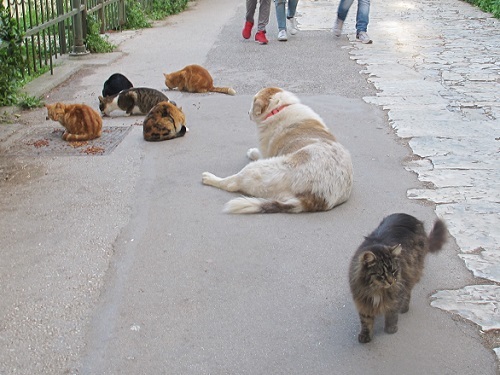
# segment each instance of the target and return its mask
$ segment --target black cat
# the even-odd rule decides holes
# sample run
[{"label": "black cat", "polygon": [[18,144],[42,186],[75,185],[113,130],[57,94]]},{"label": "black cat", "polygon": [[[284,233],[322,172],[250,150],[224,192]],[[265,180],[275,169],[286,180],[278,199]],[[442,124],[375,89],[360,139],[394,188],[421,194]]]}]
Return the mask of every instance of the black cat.
[{"label": "black cat", "polygon": [[102,97],[111,96],[117,94],[121,91],[127,89],[132,88],[133,84],[123,75],[119,73],[116,73],[111,75],[105,83],[102,92]]}]

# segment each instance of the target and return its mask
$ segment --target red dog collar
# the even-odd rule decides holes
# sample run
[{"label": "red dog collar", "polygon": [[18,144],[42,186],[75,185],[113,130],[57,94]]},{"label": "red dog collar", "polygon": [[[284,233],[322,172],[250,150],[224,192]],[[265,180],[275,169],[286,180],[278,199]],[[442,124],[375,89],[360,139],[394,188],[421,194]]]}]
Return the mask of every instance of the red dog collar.
[{"label": "red dog collar", "polygon": [[265,118],[264,120],[265,120],[274,115],[278,113],[286,107],[289,105],[287,104],[285,105],[283,105],[277,108],[272,110]]}]

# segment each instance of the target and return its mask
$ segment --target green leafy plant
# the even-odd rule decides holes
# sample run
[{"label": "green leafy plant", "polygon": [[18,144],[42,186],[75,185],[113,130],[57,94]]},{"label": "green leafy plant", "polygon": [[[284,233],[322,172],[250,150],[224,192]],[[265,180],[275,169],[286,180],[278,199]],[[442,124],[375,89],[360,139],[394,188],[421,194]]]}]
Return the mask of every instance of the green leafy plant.
[{"label": "green leafy plant", "polygon": [[44,104],[43,99],[40,97],[31,96],[27,94],[24,93],[19,96],[18,100],[17,105],[23,109],[30,109],[42,107]]},{"label": "green leafy plant", "polygon": [[176,14],[186,9],[189,0],[153,0],[151,15],[152,19],[158,20],[162,19],[169,15]]},{"label": "green leafy plant", "polygon": [[8,124],[12,124],[15,122],[15,118],[19,116],[17,115],[15,115],[6,111],[5,111],[1,114],[0,115],[0,123],[1,125]]},{"label": "green leafy plant", "polygon": [[126,1],[126,22],[124,26],[127,29],[134,29],[147,28],[152,27],[152,23],[148,19],[145,12],[141,6],[140,2],[136,1]]},{"label": "green leafy plant", "polygon": [[484,11],[491,13],[496,18],[500,18],[500,1],[498,0],[465,0],[465,1],[478,7]]},{"label": "green leafy plant", "polygon": [[0,71],[0,105],[3,106],[15,104],[17,100],[16,94],[18,89],[18,82],[22,77],[24,62],[21,52],[20,46],[22,42],[22,34],[15,20],[10,15],[9,11],[5,7],[2,2],[0,5],[0,65],[3,67]]},{"label": "green leafy plant", "polygon": [[117,47],[108,41],[109,38],[107,36],[103,37],[100,34],[100,26],[94,15],[89,15],[87,18],[87,28],[86,45],[88,50],[92,53],[104,53],[111,52]]}]

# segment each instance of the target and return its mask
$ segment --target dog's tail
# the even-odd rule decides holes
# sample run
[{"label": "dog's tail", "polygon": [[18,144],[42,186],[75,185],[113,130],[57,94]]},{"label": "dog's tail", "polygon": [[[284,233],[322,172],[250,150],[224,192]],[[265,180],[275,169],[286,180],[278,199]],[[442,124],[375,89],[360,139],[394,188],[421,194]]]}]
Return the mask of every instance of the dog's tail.
[{"label": "dog's tail", "polygon": [[304,211],[301,201],[296,198],[291,198],[279,201],[275,199],[269,199],[250,197],[242,197],[231,200],[224,206],[224,212],[228,213],[241,214],[264,213],[298,213]]},{"label": "dog's tail", "polygon": [[438,219],[435,222],[434,226],[429,235],[429,251],[432,253],[439,251],[442,247],[446,241],[447,233],[447,228],[444,222]]},{"label": "dog's tail", "polygon": [[213,87],[208,91],[222,93],[230,95],[235,95],[236,93],[234,89],[230,87]]}]

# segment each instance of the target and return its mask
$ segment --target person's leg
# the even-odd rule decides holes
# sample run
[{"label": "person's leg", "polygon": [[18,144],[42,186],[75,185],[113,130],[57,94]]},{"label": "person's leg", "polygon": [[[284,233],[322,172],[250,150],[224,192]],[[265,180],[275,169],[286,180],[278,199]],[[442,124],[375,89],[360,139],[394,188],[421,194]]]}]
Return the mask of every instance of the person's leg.
[{"label": "person's leg", "polygon": [[244,39],[249,39],[251,35],[251,33],[254,23],[254,16],[256,8],[257,0],[246,0],[246,12],[245,19],[246,19],[243,30],[242,31],[242,35]]},{"label": "person's leg", "polygon": [[371,38],[367,35],[367,29],[369,18],[370,0],[358,0],[358,7],[356,21],[356,31],[357,29],[356,36],[357,40],[358,40],[365,44],[371,44],[372,42]]},{"label": "person's leg", "polygon": [[337,13],[338,19],[342,20],[340,21],[345,21],[346,18],[349,10],[354,0],[341,0],[339,4],[338,10]]},{"label": "person's leg", "polygon": [[274,0],[276,9],[276,13],[278,28],[279,31],[284,30],[286,30],[286,19],[285,6],[286,0]]},{"label": "person's leg", "polygon": [[362,32],[366,32],[369,21],[370,0],[358,0],[358,6],[356,20],[356,27],[357,33]]},{"label": "person's leg", "polygon": [[260,0],[259,10],[258,23],[258,31],[265,31],[266,27],[269,22],[271,0]]},{"label": "person's leg", "polygon": [[298,28],[296,19],[295,17],[298,0],[288,0],[287,18],[288,24],[288,29],[292,35],[294,35],[298,32]]},{"label": "person's leg", "polygon": [[247,22],[254,23],[254,16],[256,8],[257,2],[259,0],[246,0],[246,14],[245,18]]},{"label": "person's leg", "polygon": [[295,17],[296,10],[298,2],[298,0],[288,0],[287,18],[290,18]]}]

